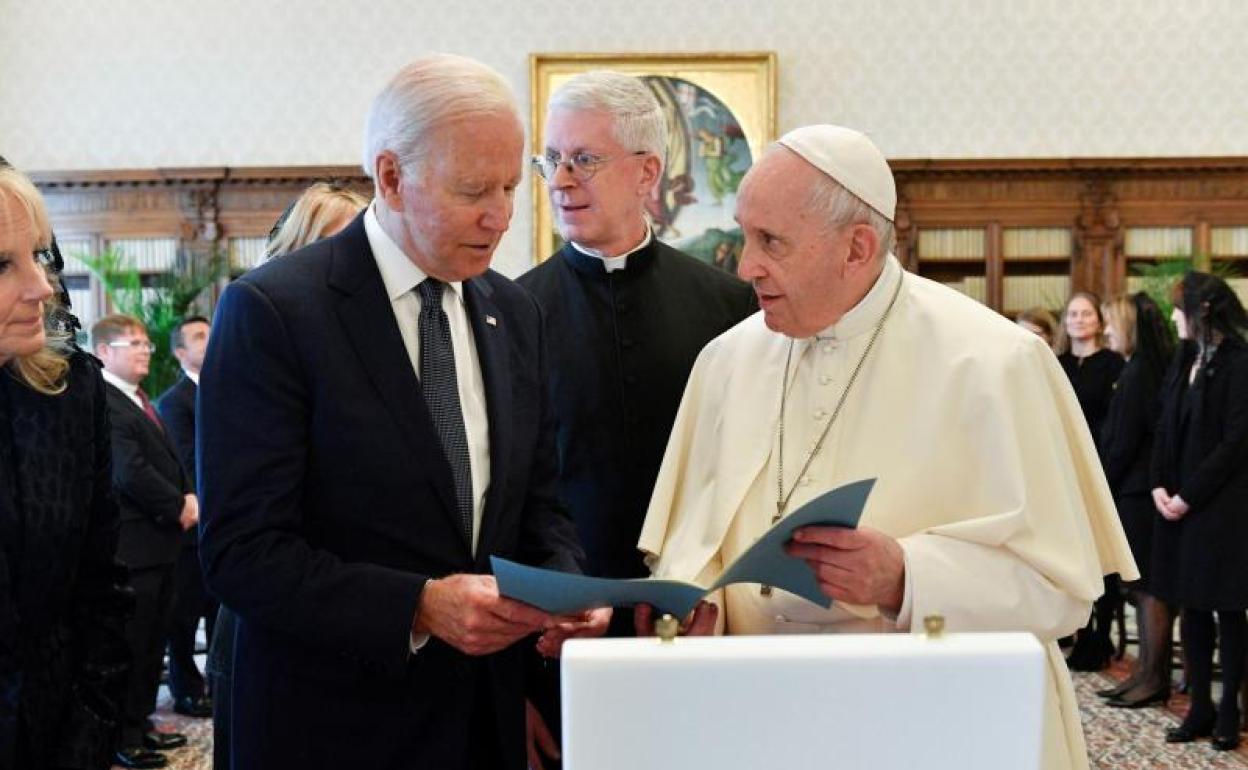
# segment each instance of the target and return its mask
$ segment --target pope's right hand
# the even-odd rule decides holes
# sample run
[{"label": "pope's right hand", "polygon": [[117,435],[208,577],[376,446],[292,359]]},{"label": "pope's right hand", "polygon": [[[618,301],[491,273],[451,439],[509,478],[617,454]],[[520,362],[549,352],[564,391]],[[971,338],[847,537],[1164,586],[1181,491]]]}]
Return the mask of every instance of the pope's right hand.
[{"label": "pope's right hand", "polygon": [[[719,608],[715,603],[703,600],[698,602],[693,611],[680,625],[678,633],[683,636],[708,636],[714,634]],[[634,619],[635,631],[638,637],[655,636],[654,610],[651,605],[641,603],[634,608]]]},{"label": "pope's right hand", "polygon": [[427,582],[422,593],[420,607],[412,629],[415,634],[430,634],[468,655],[483,655],[499,651],[527,636],[541,631],[557,622],[556,618],[532,606],[500,596],[495,578],[489,575],[454,574]]}]

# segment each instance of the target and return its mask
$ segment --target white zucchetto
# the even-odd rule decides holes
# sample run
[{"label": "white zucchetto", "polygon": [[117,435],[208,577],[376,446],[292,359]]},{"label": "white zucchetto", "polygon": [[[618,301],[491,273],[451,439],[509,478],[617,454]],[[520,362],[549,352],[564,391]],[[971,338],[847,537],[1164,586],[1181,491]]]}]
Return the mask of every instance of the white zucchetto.
[{"label": "white zucchetto", "polygon": [[789,132],[778,140],[779,144],[791,150],[844,187],[891,222],[894,218],[897,196],[893,175],[883,155],[867,136],[855,130],[839,126],[823,124],[803,127]]}]

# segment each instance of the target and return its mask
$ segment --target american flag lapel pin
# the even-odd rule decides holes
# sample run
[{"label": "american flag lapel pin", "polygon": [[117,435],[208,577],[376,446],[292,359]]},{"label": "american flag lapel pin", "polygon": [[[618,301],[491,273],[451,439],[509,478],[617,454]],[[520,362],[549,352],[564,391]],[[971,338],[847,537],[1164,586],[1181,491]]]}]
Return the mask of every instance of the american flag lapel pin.
[{"label": "american flag lapel pin", "polygon": [[485,314],[485,320],[488,325],[495,326],[499,325],[498,324],[497,320],[493,315]]}]

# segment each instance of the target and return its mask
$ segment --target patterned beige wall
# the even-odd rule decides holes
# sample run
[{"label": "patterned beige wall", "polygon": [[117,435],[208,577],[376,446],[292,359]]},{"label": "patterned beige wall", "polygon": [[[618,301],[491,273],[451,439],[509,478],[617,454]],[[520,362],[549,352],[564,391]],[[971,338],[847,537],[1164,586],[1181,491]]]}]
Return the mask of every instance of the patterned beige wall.
[{"label": "patterned beige wall", "polygon": [[[896,0],[890,3],[861,0],[606,0],[578,4],[559,0],[132,0],[0,0],[0,152],[25,168],[44,170],[123,167],[355,163],[363,114],[372,94],[395,68],[422,51],[445,50],[475,56],[504,72],[527,103],[527,53],[534,51],[776,50],[780,59],[780,130],[811,122],[837,121],[869,131],[889,157],[963,157],[1248,154],[1248,4],[1241,0]],[[514,275],[528,266],[529,205],[527,184],[495,264]]]}]

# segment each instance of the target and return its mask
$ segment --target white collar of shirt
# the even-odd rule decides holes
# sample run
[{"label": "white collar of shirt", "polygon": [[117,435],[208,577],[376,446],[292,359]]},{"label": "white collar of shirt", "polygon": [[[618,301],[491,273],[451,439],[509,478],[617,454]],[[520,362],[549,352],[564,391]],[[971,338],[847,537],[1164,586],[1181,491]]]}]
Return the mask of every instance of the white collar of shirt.
[{"label": "white collar of shirt", "polygon": [[185,369],[183,369],[183,374],[197,386],[199,385],[199,374]]},{"label": "white collar of shirt", "polygon": [[101,372],[105,381],[115,386],[134,403],[141,408],[143,408],[142,403],[137,394],[138,389],[138,385],[126,381],[110,372],[106,369],[102,369]]},{"label": "white collar of shirt", "polygon": [[[469,449],[474,500],[473,515],[473,553],[478,542],[486,494],[490,485],[489,426],[484,380],[461,282],[448,283],[452,290],[442,294],[442,308],[446,315],[454,353],[456,381]],[[405,351],[415,375],[420,376],[419,318],[422,301],[416,287],[428,276],[414,264],[382,229],[371,205],[364,217],[366,235],[383,282]]]},{"label": "white collar of shirt", "polygon": [[650,244],[653,238],[652,231],[647,224],[644,237],[638,244],[619,255],[614,257],[609,257],[597,250],[584,247],[574,242],[570,242],[574,249],[584,254],[602,260],[605,272],[611,272],[624,269],[627,265],[628,256],[644,248]]},{"label": "white collar of shirt", "polygon": [[[392,302],[408,292],[413,290],[428,277],[402,250],[383,229],[375,213],[374,204],[369,206],[364,218],[366,235],[380,272],[388,297]],[[447,282],[453,293],[462,304],[463,298],[462,282]]]},{"label": "white collar of shirt", "polygon": [[902,270],[898,261],[890,252],[885,258],[883,270],[866,296],[841,317],[839,321],[816,334],[816,338],[822,340],[843,340],[871,331],[884,313],[892,297],[893,291],[898,281],[902,280]]}]

